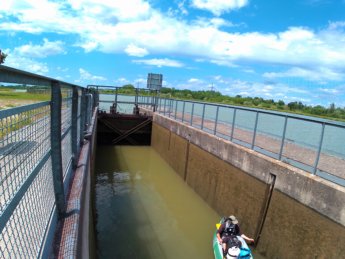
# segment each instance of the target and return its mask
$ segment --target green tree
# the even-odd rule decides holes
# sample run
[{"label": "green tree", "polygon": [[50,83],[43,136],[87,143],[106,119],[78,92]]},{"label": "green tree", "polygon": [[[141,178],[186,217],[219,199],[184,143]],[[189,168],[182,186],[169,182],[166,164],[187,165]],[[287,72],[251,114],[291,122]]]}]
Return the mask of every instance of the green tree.
[{"label": "green tree", "polygon": [[280,100],[278,102],[278,106],[284,106],[285,105],[284,101]]},{"label": "green tree", "polygon": [[335,104],[333,103],[331,103],[329,108],[328,111],[330,113],[334,113],[335,111]]},{"label": "green tree", "polygon": [[3,64],[4,63],[7,56],[8,55],[0,50],[0,64]]}]

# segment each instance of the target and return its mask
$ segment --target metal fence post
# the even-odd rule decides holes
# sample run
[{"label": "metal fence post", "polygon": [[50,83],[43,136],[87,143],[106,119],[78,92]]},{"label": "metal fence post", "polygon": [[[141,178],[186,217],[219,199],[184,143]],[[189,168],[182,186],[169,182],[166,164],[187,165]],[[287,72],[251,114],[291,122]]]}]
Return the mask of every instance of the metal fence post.
[{"label": "metal fence post", "polygon": [[155,106],[155,112],[158,108],[158,100],[161,99],[160,95],[157,89],[156,91]]},{"label": "metal fence post", "polygon": [[51,115],[51,154],[52,164],[53,180],[55,199],[57,209],[59,217],[63,217],[65,210],[65,198],[63,180],[62,158],[61,139],[61,109],[62,101],[61,90],[59,82],[53,81],[51,84],[51,105],[50,109]]},{"label": "metal fence post", "polygon": [[166,111],[166,98],[164,98],[164,108],[163,113],[165,117]]},{"label": "metal fence post", "polygon": [[179,101],[175,100],[176,103],[175,108],[175,114],[174,118],[176,121],[177,117],[177,112],[178,102]]},{"label": "metal fence post", "polygon": [[170,104],[169,109],[169,117],[170,119],[173,109],[173,101],[174,100],[170,99],[170,103],[169,106]]},{"label": "metal fence post", "polygon": [[156,112],[155,105],[155,98],[154,93],[152,93],[151,102],[151,109],[154,111],[152,112]]},{"label": "metal fence post", "polygon": [[214,131],[214,135],[216,135],[217,129],[218,118],[219,112],[219,106],[217,106],[216,115],[215,122]]},{"label": "metal fence post", "polygon": [[192,106],[191,117],[190,122],[191,127],[193,123],[194,107],[194,103],[193,101]]},{"label": "metal fence post", "polygon": [[171,113],[171,100],[169,97],[168,102],[168,116],[170,119]]},{"label": "metal fence post", "polygon": [[286,132],[287,126],[287,122],[288,118],[289,117],[285,116],[284,126],[282,138],[282,141],[279,154],[278,160],[281,160],[282,156],[283,150],[285,139]]},{"label": "metal fence post", "polygon": [[256,112],[255,126],[254,127],[253,138],[251,148],[253,151],[255,144],[256,136],[258,121],[259,112]]},{"label": "metal fence post", "polygon": [[86,107],[87,109],[86,96],[85,89],[82,89],[81,102],[80,106],[81,108],[80,128],[80,140],[83,141],[85,135],[86,117]]},{"label": "metal fence post", "polygon": [[93,103],[93,95],[90,93],[89,93],[86,95],[87,99],[86,97],[87,102],[86,115],[86,125],[87,127],[91,124]]},{"label": "metal fence post", "polygon": [[72,90],[72,119],[71,123],[72,123],[71,131],[71,135],[72,155],[72,162],[73,168],[76,168],[77,164],[78,143],[77,144],[78,130],[78,124],[77,126],[78,120],[78,91],[77,87],[73,87]]},{"label": "metal fence post", "polygon": [[183,105],[182,116],[182,122],[184,122],[184,118],[185,108],[185,103],[187,102],[183,101]]},{"label": "metal fence post", "polygon": [[322,123],[322,129],[320,137],[319,145],[317,155],[315,162],[313,173],[315,175],[317,171],[317,168],[319,161],[322,147],[324,135],[325,125],[325,123]]},{"label": "metal fence post", "polygon": [[154,112],[155,112],[154,101],[154,97],[152,92],[151,94],[151,108],[153,111]]},{"label": "metal fence post", "polygon": [[94,98],[95,96],[94,101],[94,107],[99,106],[99,91],[98,90],[94,92]]},{"label": "metal fence post", "polygon": [[235,126],[236,116],[237,109],[235,107],[233,115],[232,127],[230,139],[232,141],[233,140],[234,130]]},{"label": "metal fence post", "polygon": [[205,109],[206,104],[204,102],[203,107],[202,115],[201,122],[201,130],[203,130],[204,124]]}]

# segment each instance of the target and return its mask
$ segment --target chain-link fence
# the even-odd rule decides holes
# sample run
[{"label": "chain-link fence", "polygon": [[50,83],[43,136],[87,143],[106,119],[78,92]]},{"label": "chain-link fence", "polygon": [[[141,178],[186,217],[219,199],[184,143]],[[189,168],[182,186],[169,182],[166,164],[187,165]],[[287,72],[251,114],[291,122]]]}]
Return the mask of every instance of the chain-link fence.
[{"label": "chain-link fence", "polygon": [[93,96],[84,88],[0,65],[0,83],[15,83],[38,86],[45,86],[51,94],[51,101],[33,104],[4,110],[0,110],[0,258],[46,258],[51,252],[54,235],[58,220],[64,216],[66,198],[70,181],[72,177],[72,173],[75,168],[82,140],[90,122],[94,105]]}]

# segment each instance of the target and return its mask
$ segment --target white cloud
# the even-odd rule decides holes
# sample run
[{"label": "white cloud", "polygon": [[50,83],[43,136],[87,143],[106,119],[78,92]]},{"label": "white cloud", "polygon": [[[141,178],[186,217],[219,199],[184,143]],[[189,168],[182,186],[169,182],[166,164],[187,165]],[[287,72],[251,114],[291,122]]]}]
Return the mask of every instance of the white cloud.
[{"label": "white cloud", "polygon": [[320,68],[312,70],[313,69],[307,69],[295,67],[283,72],[268,72],[263,74],[264,77],[269,78],[289,78],[293,77],[298,78],[304,78],[309,80],[310,81],[320,82],[332,80],[330,81],[337,81],[344,80],[344,74],[335,71],[327,68]]},{"label": "white cloud", "polygon": [[97,17],[104,21],[108,22],[116,20],[129,20],[145,18],[149,14],[151,10],[150,6],[148,2],[143,0],[115,0],[117,1],[109,0],[101,0],[103,1],[95,0],[67,0],[71,5],[73,9],[77,10],[91,17]]},{"label": "white cloud", "polygon": [[321,93],[331,96],[336,97],[339,99],[343,99],[344,102],[345,86],[345,85],[342,81],[341,83],[335,84],[330,84],[326,86],[318,88],[317,90]]},{"label": "white cloud", "polygon": [[222,14],[223,13],[230,11],[230,10],[239,9],[247,5],[248,4],[248,0],[192,0],[192,5],[197,8],[206,10],[211,12],[215,15],[218,16]]},{"label": "white cloud", "polygon": [[203,83],[203,80],[195,78],[191,78],[186,82],[194,84],[199,84]]},{"label": "white cloud", "polygon": [[137,60],[133,60],[133,62],[139,64],[143,64],[155,66],[160,67],[164,66],[171,67],[183,67],[184,65],[184,64],[178,61],[165,58],[163,59],[155,59]]},{"label": "white cloud", "polygon": [[209,62],[210,62],[217,65],[222,66],[224,66],[232,68],[237,67],[237,65],[236,65],[232,62],[228,60],[222,60],[218,59],[220,60],[209,60]]},{"label": "white cloud", "polygon": [[68,69],[70,68],[65,67],[61,67],[59,66],[58,65],[57,70],[64,73],[70,70]]},{"label": "white cloud", "polygon": [[186,0],[182,0],[184,1],[180,1],[178,4],[179,9],[183,15],[188,15],[188,12],[186,8],[185,9],[185,4]]},{"label": "white cloud", "polygon": [[114,81],[118,84],[121,84],[122,85],[130,83],[131,82],[127,79],[123,77],[117,79]]},{"label": "white cloud", "polygon": [[99,81],[106,81],[107,79],[105,77],[93,75],[91,74],[87,71],[85,69],[79,68],[80,78],[81,79],[77,80],[77,82],[90,81],[94,81],[92,82]]},{"label": "white cloud", "polygon": [[[329,23],[329,29],[331,30],[335,30],[340,29],[345,27],[345,21],[336,21],[338,22],[333,22]],[[344,2],[345,4],[345,1]]]},{"label": "white cloud", "polygon": [[213,78],[217,83],[221,83],[222,84],[226,83],[226,80],[221,77],[223,76],[219,75],[216,75],[218,76],[214,76]]},{"label": "white cloud", "polygon": [[128,55],[133,56],[139,57],[143,57],[149,54],[149,53],[145,48],[141,48],[131,43],[132,44],[130,44],[126,47],[125,51]]},{"label": "white cloud", "polygon": [[44,39],[44,41],[43,45],[32,45],[32,43],[15,48],[15,52],[16,52],[22,56],[30,57],[35,58],[44,58],[48,56],[55,55],[63,53],[65,53],[63,46],[64,45],[62,41],[56,41],[52,42],[47,39]]},{"label": "white cloud", "polygon": [[280,98],[284,95],[284,101],[290,99],[285,98],[287,96],[298,95],[302,95],[306,97],[312,95],[309,91],[302,89],[297,86],[295,87],[291,84],[278,83],[274,84],[261,82],[252,82],[241,80],[227,80],[227,82],[220,88],[224,89],[222,91],[233,96],[238,95],[267,98],[272,99],[276,99]]},{"label": "white cloud", "polygon": [[25,57],[19,55],[15,52],[13,52],[8,49],[7,49],[3,51],[8,55],[6,59],[6,66],[8,66],[27,71],[38,74],[44,75],[48,73],[49,71],[47,64],[43,62],[38,62],[31,58]]},{"label": "white cloud", "polygon": [[[99,51],[107,53],[126,53],[130,55],[142,57],[148,54],[167,55],[171,54],[191,57],[197,60],[202,60],[224,66],[235,67],[240,61],[267,64],[278,64],[295,67],[284,74],[266,74],[273,77],[281,77],[290,74],[299,77],[309,77],[315,80],[337,80],[344,78],[345,64],[345,49],[343,44],[345,40],[344,21],[329,23],[328,27],[321,30],[314,30],[302,27],[292,27],[280,32],[274,33],[248,32],[243,33],[220,30],[221,26],[231,26],[228,21],[219,18],[215,18],[208,21],[204,19],[189,21],[163,14],[151,7],[147,1],[141,0],[107,0],[103,1],[93,0],[70,0],[63,2],[34,1],[23,0],[19,1],[6,1],[5,5],[0,5],[0,15],[13,16],[12,22],[0,23],[0,31],[20,31],[28,33],[39,33],[43,32],[78,35],[78,42],[74,45],[82,47],[86,51]],[[193,5],[203,9],[216,6],[214,11],[220,13],[245,6],[249,1],[215,0],[194,0]],[[161,66],[183,67],[181,63],[167,59],[135,60],[139,64],[149,64]],[[318,71],[326,76],[316,75]],[[184,6],[183,0],[180,5]]]},{"label": "white cloud", "polygon": [[[145,78],[139,78],[135,80],[134,79],[135,85],[135,87],[141,88],[146,87],[147,83],[147,79]],[[163,85],[165,85],[164,79],[163,81]]]}]

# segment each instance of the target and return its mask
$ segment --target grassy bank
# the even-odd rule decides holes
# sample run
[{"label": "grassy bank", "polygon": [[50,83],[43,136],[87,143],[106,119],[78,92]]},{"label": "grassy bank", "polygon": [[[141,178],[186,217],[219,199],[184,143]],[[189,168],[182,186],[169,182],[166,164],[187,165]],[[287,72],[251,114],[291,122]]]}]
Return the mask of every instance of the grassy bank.
[{"label": "grassy bank", "polygon": [[4,109],[18,106],[30,104],[38,102],[46,101],[50,100],[50,94],[46,93],[40,93],[18,92],[14,91],[16,90],[5,88],[0,88],[0,109]]}]

